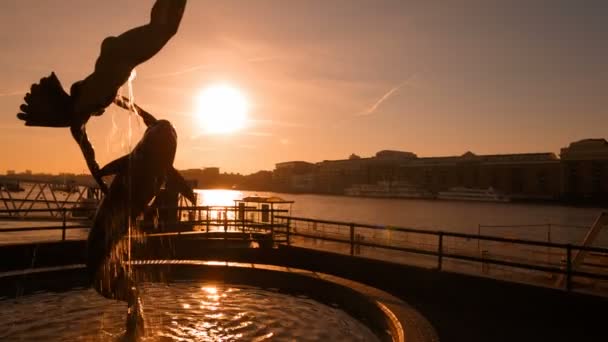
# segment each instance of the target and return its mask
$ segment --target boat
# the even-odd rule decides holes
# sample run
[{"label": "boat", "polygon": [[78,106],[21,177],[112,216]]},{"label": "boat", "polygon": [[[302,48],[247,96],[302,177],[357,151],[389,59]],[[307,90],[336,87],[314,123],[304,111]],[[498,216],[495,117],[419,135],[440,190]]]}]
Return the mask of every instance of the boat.
[{"label": "boat", "polygon": [[387,182],[389,181],[382,181],[375,184],[357,184],[345,189],[344,194],[350,196],[370,197],[389,198],[417,198],[430,199],[434,198],[433,193],[425,189],[407,182],[399,181]]},{"label": "boat", "polygon": [[491,187],[484,189],[477,188],[457,187],[453,187],[446,191],[442,191],[438,192],[437,198],[447,200],[479,201],[496,202],[507,202],[511,200],[508,197],[497,192]]},{"label": "boat", "polygon": [[82,218],[91,219],[94,217],[97,207],[99,204],[99,200],[95,198],[84,198],[72,209],[72,217],[77,218]]},{"label": "boat", "polygon": [[25,191],[25,189],[21,187],[19,182],[17,181],[7,181],[0,184],[0,189],[4,191],[11,192],[20,192]]},{"label": "boat", "polygon": [[79,188],[75,181],[65,181],[67,182],[59,183],[54,183],[50,184],[50,188],[54,191],[56,191],[68,193],[75,193],[79,192]]}]

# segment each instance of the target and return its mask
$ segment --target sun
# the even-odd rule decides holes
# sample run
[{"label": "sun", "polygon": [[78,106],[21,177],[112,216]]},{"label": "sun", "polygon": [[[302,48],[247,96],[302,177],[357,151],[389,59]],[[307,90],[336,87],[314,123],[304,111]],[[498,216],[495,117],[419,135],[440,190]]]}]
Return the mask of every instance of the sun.
[{"label": "sun", "polygon": [[226,134],[235,132],[243,128],[247,120],[247,114],[249,107],[248,101],[241,91],[237,88],[226,84],[216,84],[208,87],[200,91],[196,99],[196,114],[200,124],[205,132],[211,134]]}]

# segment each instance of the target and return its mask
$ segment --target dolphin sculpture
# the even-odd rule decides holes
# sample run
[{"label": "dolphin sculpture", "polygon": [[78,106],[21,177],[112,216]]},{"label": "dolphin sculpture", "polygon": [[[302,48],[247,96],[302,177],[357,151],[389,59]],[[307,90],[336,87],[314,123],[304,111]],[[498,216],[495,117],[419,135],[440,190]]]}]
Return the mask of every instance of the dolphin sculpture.
[{"label": "dolphin sculpture", "polygon": [[[88,274],[95,290],[104,297],[127,302],[128,306],[126,339],[136,338],[143,333],[143,310],[135,282],[124,262],[127,255],[127,241],[125,241],[129,227],[155,197],[164,183],[171,183],[181,193],[193,203],[195,203],[195,196],[193,191],[183,178],[173,166],[177,143],[177,134],[171,123],[166,120],[158,120],[150,114],[135,105],[147,128],[142,138],[131,153],[109,163],[99,171],[102,176],[115,175],[107,194],[102,200],[96,212],[88,238],[87,259]],[[124,108],[130,108],[123,97],[114,102]]]},{"label": "dolphin sculpture", "polygon": [[157,54],[177,32],[188,0],[156,0],[152,8],[149,23],[129,30],[115,37],[108,37],[102,41],[99,57],[96,61],[94,71],[84,79],[73,84],[70,88],[70,95],[65,91],[55,73],[41,79],[39,83],[31,85],[30,92],[26,94],[17,117],[25,122],[25,126],[56,127],[69,127],[73,137],[81,149],[91,173],[103,192],[107,193],[107,185],[103,182],[95,156],[94,149],[87,136],[86,125],[91,116],[98,116],[103,114],[106,107],[112,104],[121,86],[129,80],[134,69]]}]

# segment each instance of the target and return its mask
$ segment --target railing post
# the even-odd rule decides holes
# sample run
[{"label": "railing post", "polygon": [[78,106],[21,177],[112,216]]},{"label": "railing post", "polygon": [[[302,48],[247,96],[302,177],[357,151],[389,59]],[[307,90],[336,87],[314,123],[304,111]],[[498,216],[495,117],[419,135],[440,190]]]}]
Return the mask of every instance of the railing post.
[{"label": "railing post", "polygon": [[439,234],[438,239],[438,270],[441,271],[442,269],[443,248],[443,237],[444,233],[440,231]]},{"label": "railing post", "polygon": [[224,210],[224,232],[227,232],[228,228],[228,220],[227,216],[228,210],[226,207]]},{"label": "railing post", "polygon": [[[547,242],[550,243],[551,243],[551,223],[548,223],[547,228]],[[547,246],[547,264],[550,265],[551,261],[551,247]]]},{"label": "railing post", "polygon": [[209,213],[209,209],[207,206],[206,211],[206,233],[209,233],[210,218]]},{"label": "railing post", "polygon": [[478,224],[478,236],[477,240],[478,254],[479,255],[481,251],[480,247],[480,243],[481,239],[480,241],[481,229],[481,224]]},{"label": "railing post", "polygon": [[290,246],[290,218],[287,218],[286,231],[286,241],[288,246]]},{"label": "railing post", "polygon": [[355,231],[355,227],[354,223],[351,223],[350,226],[350,255],[353,256],[354,254],[354,241]]},{"label": "railing post", "polygon": [[63,213],[62,228],[62,241],[65,241],[66,237],[66,208],[62,208]]},{"label": "railing post", "polygon": [[571,281],[572,261],[572,248],[571,244],[568,244],[567,247],[566,269],[566,289],[567,291],[571,291]]},{"label": "railing post", "polygon": [[270,222],[271,220],[271,237],[275,238],[274,237],[274,207],[271,203]]}]

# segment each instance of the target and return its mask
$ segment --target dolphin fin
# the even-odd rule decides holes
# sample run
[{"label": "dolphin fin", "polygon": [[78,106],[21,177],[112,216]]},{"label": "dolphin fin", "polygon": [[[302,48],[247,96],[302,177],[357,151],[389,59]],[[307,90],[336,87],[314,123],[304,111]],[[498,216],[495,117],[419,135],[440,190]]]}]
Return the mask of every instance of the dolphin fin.
[{"label": "dolphin fin", "polygon": [[120,172],[121,171],[128,169],[129,157],[129,155],[126,155],[113,161],[104,166],[99,172],[99,176],[101,177],[116,174]]},{"label": "dolphin fin", "polygon": [[171,184],[175,189],[191,202],[191,203],[196,204],[196,196],[193,190],[187,182],[183,177],[174,167],[170,167],[170,168],[167,174],[167,182]]}]

